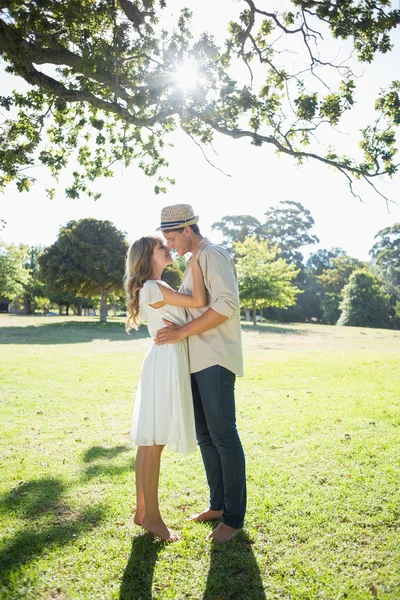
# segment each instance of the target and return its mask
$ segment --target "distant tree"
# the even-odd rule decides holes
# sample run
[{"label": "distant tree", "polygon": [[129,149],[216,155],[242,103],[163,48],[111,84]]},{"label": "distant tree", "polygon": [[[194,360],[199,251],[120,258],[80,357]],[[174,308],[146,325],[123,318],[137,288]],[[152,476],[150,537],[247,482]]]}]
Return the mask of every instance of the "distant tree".
[{"label": "distant tree", "polygon": [[325,269],[321,275],[317,276],[317,280],[323,285],[326,291],[333,292],[339,294],[347,283],[351,274],[355,271],[366,267],[366,263],[357,259],[344,254],[331,259],[332,266],[328,269]]},{"label": "distant tree", "polygon": [[263,240],[258,241],[255,236],[246,238],[243,242],[236,242],[233,248],[237,258],[236,262],[241,305],[252,310],[253,314],[253,323],[256,324],[256,314],[257,308],[270,307],[279,307],[284,308],[294,304],[299,290],[293,283],[298,271],[293,264],[289,264],[280,256],[277,247],[271,247],[269,243]]},{"label": "distant tree", "polygon": [[[326,322],[331,323],[326,314],[326,310],[328,310],[328,304],[331,298],[325,302],[325,288],[317,278],[320,275],[326,270],[333,268],[332,259],[346,254],[344,250],[340,248],[333,248],[330,250],[322,249],[310,254],[304,269],[304,278],[300,285],[301,289],[305,292],[299,296],[297,303],[299,310],[301,313],[302,320],[309,321]],[[332,318],[331,313],[329,318]]]},{"label": "distant tree", "polygon": [[315,244],[319,242],[318,237],[310,232],[314,225],[314,220],[309,210],[304,207],[300,202],[286,200],[278,203],[276,206],[269,207],[265,213],[266,221],[261,227],[261,235],[273,245],[277,244],[281,255],[287,262],[293,262],[298,269],[303,269],[303,256],[300,250],[303,246]]},{"label": "distant tree", "polygon": [[38,259],[43,251],[43,247],[39,246],[31,246],[33,247],[28,247],[27,256],[24,266],[29,275],[25,280],[23,284],[23,293],[24,303],[27,314],[32,314],[36,308],[44,303],[38,299],[41,298],[46,298],[47,302],[45,286],[41,278]]},{"label": "distant tree", "polygon": [[59,315],[63,315],[63,307],[65,307],[65,313],[68,317],[70,307],[75,306],[77,310],[78,315],[82,315],[82,301],[83,299],[75,295],[74,293],[65,291],[60,291],[57,289],[57,285],[53,285],[50,283],[45,284],[45,292],[49,298],[52,304],[57,304],[58,306]]},{"label": "distant tree", "polygon": [[226,248],[229,252],[233,252],[233,245],[237,242],[244,242],[245,239],[253,235],[257,235],[260,231],[261,224],[256,218],[250,215],[229,215],[222,217],[221,221],[215,222],[212,226],[212,230],[220,231],[223,235],[223,240],[221,245]]},{"label": "distant tree", "polygon": [[107,299],[110,292],[118,292],[122,294],[125,257],[128,247],[125,234],[115,228],[111,222],[92,219],[83,219],[78,221],[70,221],[66,226],[61,228],[57,241],[45,251],[39,259],[43,278],[53,290],[58,290],[59,294],[70,293],[76,296],[90,297],[100,295],[100,321],[105,323],[107,315]]},{"label": "distant tree", "polygon": [[28,256],[28,246],[10,244],[0,241],[0,298],[5,298],[11,300],[23,294],[24,286],[30,276],[25,267],[25,263]]},{"label": "distant tree", "polygon": [[0,297],[4,297],[22,303],[27,314],[32,314],[37,304],[37,299],[44,295],[44,285],[40,278],[37,259],[42,249],[41,247],[32,247],[23,244],[17,245],[12,244],[8,245],[0,241]]},{"label": "distant tree", "polygon": [[275,206],[269,207],[265,214],[267,220],[261,227],[261,236],[272,244],[277,244],[281,255],[286,261],[295,265],[298,271],[295,283],[302,292],[298,297],[296,303],[285,310],[270,308],[267,313],[270,318],[280,321],[305,321],[311,318],[311,313],[318,312],[313,291],[308,289],[308,284],[301,250],[303,246],[317,243],[319,238],[310,232],[314,225],[314,221],[309,210],[304,207],[301,203],[287,200],[279,203]]},{"label": "distant tree", "polygon": [[321,300],[322,318],[323,322],[335,325],[340,315],[340,306],[342,299],[342,290],[348,282],[351,274],[356,270],[368,267],[365,263],[344,253],[339,254],[330,258],[330,267],[323,270],[323,272],[315,278],[317,283],[320,287],[319,291]]},{"label": "distant tree", "polygon": [[396,306],[400,304],[400,223],[396,223],[390,227],[385,228],[379,231],[375,236],[375,243],[371,249],[370,254],[373,260],[373,268],[384,281],[386,290],[390,296],[390,302],[392,317],[395,325],[399,327],[400,323]]},{"label": "distant tree", "polygon": [[357,326],[364,327],[387,327],[389,312],[388,296],[384,291],[383,282],[370,272],[363,270],[357,270],[351,274],[348,282],[345,286],[342,293],[343,299],[340,305],[341,314],[337,325]]},{"label": "distant tree", "polygon": [[374,238],[376,241],[369,253],[379,266],[380,265],[384,269],[389,267],[393,267],[400,271],[400,222],[388,227],[384,228],[377,233]]},{"label": "distant tree", "polygon": [[173,258],[173,264],[181,271],[182,277],[182,279],[187,266],[187,262],[185,256],[178,256],[176,253],[172,252]]},{"label": "distant tree", "polygon": [[181,270],[177,264],[167,265],[167,268],[163,271],[162,276],[162,280],[169,284],[173,289],[178,290],[182,282],[183,274]]},{"label": "distant tree", "polygon": [[337,324],[341,313],[340,309],[340,305],[342,300],[342,295],[334,292],[326,292],[323,296],[321,302],[322,318],[323,322],[328,324],[333,325]]},{"label": "distant tree", "polygon": [[305,266],[307,272],[315,276],[321,275],[325,271],[334,268],[334,264],[331,260],[340,256],[346,256],[347,254],[343,248],[335,247],[329,250],[325,249],[320,249],[314,253],[310,254]]}]

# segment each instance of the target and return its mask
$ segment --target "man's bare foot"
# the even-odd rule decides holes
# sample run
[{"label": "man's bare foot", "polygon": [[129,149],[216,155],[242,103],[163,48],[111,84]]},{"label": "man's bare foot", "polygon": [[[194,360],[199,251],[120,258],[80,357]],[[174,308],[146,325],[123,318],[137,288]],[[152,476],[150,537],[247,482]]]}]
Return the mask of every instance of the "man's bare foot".
[{"label": "man's bare foot", "polygon": [[211,541],[219,544],[228,542],[232,540],[242,529],[236,529],[229,526],[223,523],[220,523],[206,538],[207,541]]},{"label": "man's bare foot", "polygon": [[151,533],[157,537],[164,541],[170,542],[179,541],[180,537],[176,534],[169,530],[165,524],[162,520],[153,522],[149,520],[144,517],[142,525],[144,529]]},{"label": "man's bare foot", "polygon": [[188,521],[208,521],[219,520],[222,516],[222,510],[213,510],[209,509],[207,510],[202,512],[191,516],[186,519]]}]

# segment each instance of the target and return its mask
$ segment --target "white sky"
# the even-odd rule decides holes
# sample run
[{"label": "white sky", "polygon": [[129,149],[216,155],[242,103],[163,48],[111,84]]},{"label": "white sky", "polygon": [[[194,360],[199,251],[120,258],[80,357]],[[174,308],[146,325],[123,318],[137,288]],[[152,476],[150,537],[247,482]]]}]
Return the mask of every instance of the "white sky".
[{"label": "white sky", "polygon": [[[31,192],[21,194],[11,185],[0,198],[0,217],[8,223],[0,235],[6,242],[49,245],[56,239],[59,228],[70,220],[90,217],[110,220],[120,229],[127,232],[130,241],[147,234],[152,234],[159,223],[161,207],[165,205],[183,202],[192,204],[200,219],[201,232],[218,242],[219,236],[211,231],[211,224],[228,214],[250,214],[262,221],[266,208],[283,200],[299,201],[310,210],[315,220],[314,233],[321,239],[320,247],[341,246],[352,256],[366,260],[375,235],[379,229],[400,221],[400,206],[393,204],[389,212],[384,200],[365,184],[359,183],[355,190],[363,197],[363,203],[351,196],[344,176],[312,160],[298,168],[292,158],[284,156],[277,157],[272,147],[255,147],[245,140],[238,140],[217,136],[214,144],[218,157],[208,151],[209,159],[232,177],[227,177],[212,167],[205,161],[199,148],[181,131],[171,137],[175,147],[167,150],[167,157],[170,162],[169,175],[178,179],[167,195],[155,196],[153,190],[155,181],[148,178],[134,165],[125,170],[117,166],[114,178],[102,180],[94,186],[104,194],[99,201],[83,198],[76,200],[65,199],[64,189],[70,180],[67,172],[57,188],[56,200],[51,201],[46,198],[45,189],[55,185],[42,168],[35,174],[40,181]],[[351,135],[342,137],[344,148],[354,149],[359,136],[357,130],[366,123],[370,108],[380,88],[387,86],[391,80],[400,78],[399,61],[395,59],[400,47],[400,31],[392,36],[398,48],[388,57],[378,57],[374,64],[357,67],[360,74],[364,71],[364,77],[356,82],[360,87],[357,97],[357,110],[340,130],[352,129]],[[222,9],[238,11],[238,4],[227,0],[219,0],[218,5],[220,12],[210,24],[210,7],[217,5],[209,0],[190,2],[198,10],[196,23],[199,30],[219,26],[228,19]],[[395,201],[400,201],[400,174],[392,180],[384,182],[376,182],[380,190]],[[12,80],[12,88],[17,87],[17,81],[2,72],[0,63],[0,93],[7,95]],[[317,246],[309,249],[315,251]]]}]

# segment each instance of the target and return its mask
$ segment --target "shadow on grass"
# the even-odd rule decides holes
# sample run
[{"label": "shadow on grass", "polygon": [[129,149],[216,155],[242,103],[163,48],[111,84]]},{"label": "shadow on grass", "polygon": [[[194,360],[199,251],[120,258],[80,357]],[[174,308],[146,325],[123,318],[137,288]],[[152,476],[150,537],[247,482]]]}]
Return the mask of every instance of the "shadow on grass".
[{"label": "shadow on grass", "polygon": [[132,341],[149,337],[147,327],[141,326],[139,331],[132,331],[128,336],[122,323],[109,322],[105,323],[95,322],[85,322],[73,321],[71,322],[66,322],[45,324],[37,326],[30,325],[25,327],[0,327],[0,344],[17,344],[42,345],[90,343],[96,340],[119,341]]},{"label": "shadow on grass", "polygon": [[83,458],[83,462],[90,462],[99,458],[108,459],[112,459],[122,453],[126,452],[131,449],[126,446],[117,446],[110,448],[105,448],[102,446],[93,446],[84,453]]},{"label": "shadow on grass", "polygon": [[39,514],[52,509],[64,491],[64,486],[59,480],[49,477],[25,482],[12,489],[9,493],[2,496],[1,501],[2,509],[18,514],[23,517],[28,518],[36,518]]},{"label": "shadow on grass", "polygon": [[108,479],[119,477],[125,473],[129,471],[134,471],[135,467],[134,461],[130,465],[126,466],[117,466],[95,465],[86,469],[84,477],[86,481],[96,478],[104,479]]},{"label": "shadow on grass", "polygon": [[[273,334],[279,334],[283,335],[287,334],[300,335],[307,336],[305,335],[310,335],[310,331],[307,329],[297,329],[290,325],[286,326],[272,325],[268,324],[264,325],[260,324],[256,325],[244,324],[242,322],[241,327],[242,331],[250,332],[267,335],[270,333]],[[320,333],[320,331],[317,332]]]},{"label": "shadow on grass", "polygon": [[263,587],[261,575],[251,546],[252,542],[245,532],[241,532],[236,538],[227,544],[218,545],[213,544],[211,548],[210,566],[206,586],[202,600],[214,600],[218,598],[222,600],[265,600],[266,596]]},{"label": "shadow on grass", "polygon": [[[109,479],[117,476],[117,477],[129,471],[133,471],[135,468],[135,459],[130,459],[128,463],[123,465],[113,465],[111,461],[123,453],[128,452],[132,449],[126,446],[116,446],[111,448],[107,448],[100,446],[93,446],[84,453],[82,458],[84,463],[92,463],[85,467],[83,478],[86,480],[90,480],[94,478],[104,478]],[[100,460],[102,462],[92,462]]]},{"label": "shadow on grass", "polygon": [[[18,570],[21,566],[34,560],[42,554],[55,547],[59,547],[76,542],[79,537],[85,534],[102,521],[104,515],[102,507],[90,507],[82,511],[74,510],[61,500],[64,486],[61,482],[53,478],[43,478],[22,484],[1,497],[2,510],[11,513],[17,512],[24,518],[30,519],[31,523],[19,531],[8,540],[6,534],[3,539],[3,546],[0,552],[0,581],[4,586],[15,585],[17,576],[13,574],[13,582],[9,577],[12,572]],[[41,522],[41,517],[45,515],[45,522]]]},{"label": "shadow on grass", "polygon": [[155,564],[159,553],[165,543],[157,540],[146,533],[145,535],[138,536],[133,540],[130,557],[126,566],[122,579],[119,598],[121,600],[152,600],[152,584]]}]

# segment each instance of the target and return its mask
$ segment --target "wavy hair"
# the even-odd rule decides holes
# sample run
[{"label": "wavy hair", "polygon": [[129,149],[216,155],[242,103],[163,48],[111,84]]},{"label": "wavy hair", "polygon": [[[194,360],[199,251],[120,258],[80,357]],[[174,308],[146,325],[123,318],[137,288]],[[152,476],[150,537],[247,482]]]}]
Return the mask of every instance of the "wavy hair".
[{"label": "wavy hair", "polygon": [[145,282],[151,278],[153,266],[152,263],[152,256],[155,247],[160,238],[150,237],[143,237],[132,243],[128,251],[126,259],[124,283],[124,287],[126,294],[127,317],[125,325],[127,332],[133,328],[138,330],[140,322],[139,315],[139,294]]}]

